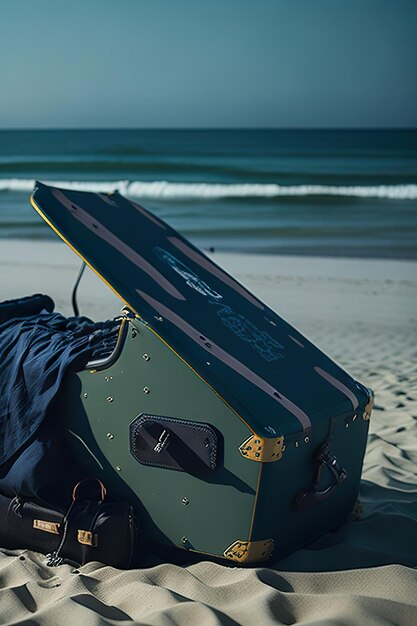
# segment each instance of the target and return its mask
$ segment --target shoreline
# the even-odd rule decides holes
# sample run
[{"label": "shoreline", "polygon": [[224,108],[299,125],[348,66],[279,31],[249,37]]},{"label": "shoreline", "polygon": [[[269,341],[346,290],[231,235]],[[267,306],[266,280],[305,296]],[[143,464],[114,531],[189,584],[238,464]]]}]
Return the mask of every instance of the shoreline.
[{"label": "shoreline", "polygon": [[[218,244],[212,245],[211,241],[201,240],[192,236],[185,231],[182,235],[208,256],[215,255],[243,255],[259,257],[270,256],[277,257],[333,259],[367,261],[402,261],[417,262],[417,249],[414,245],[409,249],[403,245],[398,253],[391,252],[381,253],[380,249],[371,250],[368,246],[358,249],[348,248],[340,251],[330,247],[320,248],[312,238],[310,250],[307,245],[309,240],[305,240],[307,244],[303,247],[288,246],[285,250],[285,243],[279,251],[268,248],[267,241],[259,240],[259,247],[250,247],[250,241],[248,246],[240,248],[235,248]],[[64,242],[56,239],[51,231],[47,230],[49,236],[34,236],[2,235],[0,230],[0,247],[5,243],[10,242],[23,245],[56,243],[62,244]],[[43,229],[45,225],[41,222],[38,226]]]},{"label": "shoreline", "polygon": [[[395,310],[399,322],[417,321],[417,260],[337,258],[310,256],[241,254],[230,252],[204,252],[214,261],[290,321],[293,315],[298,319],[308,319],[316,315],[328,317],[327,312],[343,300],[344,306],[338,308],[345,319],[348,312],[353,319],[366,317],[366,321],[385,319],[392,309],[393,299],[398,298],[398,305]],[[0,300],[18,297],[32,291],[40,292],[47,291],[49,287],[59,302],[71,291],[76,278],[81,259],[63,241],[30,241],[13,239],[0,241]],[[97,298],[111,306],[124,304],[88,267],[80,286],[80,300],[84,296],[88,300]],[[300,310],[299,306],[305,298],[309,298],[311,307],[309,311]],[[368,310],[374,296],[379,296],[378,306],[373,313]],[[362,298],[362,305],[360,313],[355,309]],[[68,307],[65,303],[63,313],[70,314]],[[320,290],[321,298],[313,297]]]}]

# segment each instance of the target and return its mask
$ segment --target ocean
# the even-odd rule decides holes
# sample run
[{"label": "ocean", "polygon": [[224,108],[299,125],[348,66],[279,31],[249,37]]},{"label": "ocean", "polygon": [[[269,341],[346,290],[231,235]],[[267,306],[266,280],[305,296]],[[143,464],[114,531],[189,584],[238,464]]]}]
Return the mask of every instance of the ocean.
[{"label": "ocean", "polygon": [[29,198],[35,179],[63,186],[95,191],[118,190],[153,211],[203,249],[265,253],[360,257],[417,258],[417,130],[127,130],[68,130],[0,131],[0,238],[48,239],[57,237],[30,206]]}]

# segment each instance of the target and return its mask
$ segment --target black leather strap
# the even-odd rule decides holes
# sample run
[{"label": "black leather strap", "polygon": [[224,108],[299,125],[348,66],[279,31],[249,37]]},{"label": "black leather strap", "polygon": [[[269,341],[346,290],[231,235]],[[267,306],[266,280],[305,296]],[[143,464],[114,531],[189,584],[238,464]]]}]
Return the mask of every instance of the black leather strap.
[{"label": "black leather strap", "polygon": [[[328,498],[334,491],[347,477],[347,472],[339,463],[331,451],[331,441],[327,440],[317,451],[315,457],[318,464],[315,481],[312,487],[308,490],[299,493],[296,498],[295,503],[295,508],[300,509],[316,504]],[[326,487],[320,487],[320,484],[323,470],[328,470],[330,481]]]}]

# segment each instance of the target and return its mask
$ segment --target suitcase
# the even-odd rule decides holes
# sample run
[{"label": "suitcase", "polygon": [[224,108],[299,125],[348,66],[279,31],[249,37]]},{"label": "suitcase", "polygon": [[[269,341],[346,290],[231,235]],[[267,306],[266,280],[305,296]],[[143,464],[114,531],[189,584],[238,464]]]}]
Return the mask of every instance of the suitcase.
[{"label": "suitcase", "polygon": [[356,503],[373,399],[372,392],[351,377],[307,339],[164,222],[134,202],[118,194],[97,194],[60,189],[37,182],[31,204],[55,231],[119,296],[124,304],[118,342],[109,358],[89,363],[85,371],[68,378],[64,391],[67,409],[65,426],[74,456],[115,493],[133,503],[148,539],[158,544],[246,564],[264,562],[295,550],[345,521]]}]

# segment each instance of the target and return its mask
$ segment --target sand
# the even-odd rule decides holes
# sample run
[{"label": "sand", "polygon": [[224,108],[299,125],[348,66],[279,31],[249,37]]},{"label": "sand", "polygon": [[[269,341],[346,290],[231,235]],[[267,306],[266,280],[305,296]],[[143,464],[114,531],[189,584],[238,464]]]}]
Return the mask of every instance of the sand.
[{"label": "sand", "polygon": [[[223,266],[361,381],[376,390],[376,405],[372,418],[360,494],[364,511],[361,520],[349,523],[270,567],[245,569],[218,565],[204,561],[186,567],[164,564],[123,572],[93,562],[77,570],[67,564],[54,569],[46,567],[42,557],[36,553],[0,551],[0,624],[53,625],[145,624],[163,626],[182,625],[222,626],[284,624],[333,625],[417,625],[417,384],[417,263],[403,261],[328,259],[293,257],[272,257],[214,254],[214,260]],[[73,253],[59,242],[0,242],[0,300],[42,291],[54,297],[58,310],[70,315],[70,292],[79,264]],[[89,271],[80,287],[79,301],[81,312],[97,319],[117,314],[121,301]]]}]

